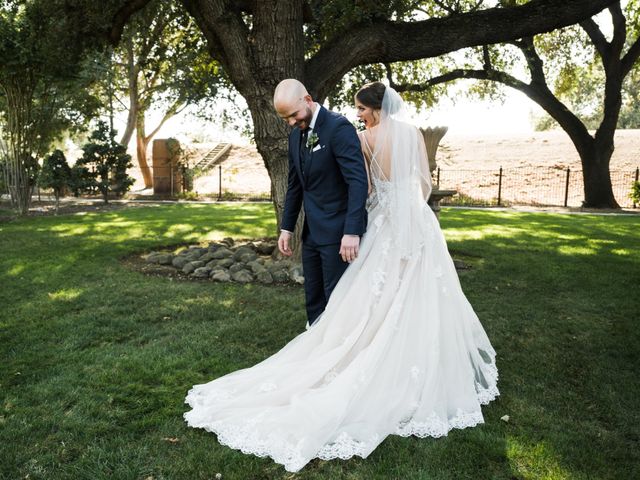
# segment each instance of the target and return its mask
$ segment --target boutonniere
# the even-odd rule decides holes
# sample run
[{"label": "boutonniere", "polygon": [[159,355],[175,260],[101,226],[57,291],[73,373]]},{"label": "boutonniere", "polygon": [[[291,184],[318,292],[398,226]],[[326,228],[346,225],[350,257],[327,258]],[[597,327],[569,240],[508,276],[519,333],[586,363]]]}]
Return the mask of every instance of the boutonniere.
[{"label": "boutonniere", "polygon": [[306,143],[306,148],[311,149],[316,146],[319,141],[319,137],[318,137],[317,133],[312,131],[308,137]]}]

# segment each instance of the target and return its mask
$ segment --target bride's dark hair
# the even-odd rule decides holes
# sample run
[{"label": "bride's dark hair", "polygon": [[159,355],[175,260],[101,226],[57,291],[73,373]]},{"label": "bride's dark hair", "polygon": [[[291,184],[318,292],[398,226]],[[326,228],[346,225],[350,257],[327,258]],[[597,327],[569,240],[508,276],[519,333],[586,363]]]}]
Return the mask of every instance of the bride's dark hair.
[{"label": "bride's dark hair", "polygon": [[361,87],[355,95],[356,99],[364,105],[371,108],[381,110],[386,86],[380,82],[370,82]]}]

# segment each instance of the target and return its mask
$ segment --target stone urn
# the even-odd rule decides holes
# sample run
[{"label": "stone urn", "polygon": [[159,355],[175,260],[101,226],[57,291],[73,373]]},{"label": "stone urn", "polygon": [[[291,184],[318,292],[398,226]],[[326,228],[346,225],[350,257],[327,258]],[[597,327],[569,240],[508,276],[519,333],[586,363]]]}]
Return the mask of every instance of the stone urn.
[{"label": "stone urn", "polygon": [[[448,127],[444,126],[438,126],[436,127],[419,128],[422,134],[425,142],[430,173],[433,173],[437,167],[436,156],[439,144],[441,140],[448,130]],[[457,192],[454,190],[442,190],[436,187],[432,191],[428,202],[431,208],[435,213],[437,218],[439,218],[439,213],[441,209],[440,205],[440,201],[445,198],[455,195]]]}]

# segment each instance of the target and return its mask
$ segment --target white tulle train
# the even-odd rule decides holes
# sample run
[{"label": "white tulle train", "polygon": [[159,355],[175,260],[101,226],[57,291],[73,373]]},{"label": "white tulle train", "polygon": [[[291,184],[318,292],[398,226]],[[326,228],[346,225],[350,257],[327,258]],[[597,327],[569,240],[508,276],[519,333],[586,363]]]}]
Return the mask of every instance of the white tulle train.
[{"label": "white tulle train", "polygon": [[495,353],[483,328],[461,289],[457,274],[436,218],[424,201],[412,223],[412,233],[421,239],[420,245],[407,257],[394,248],[397,233],[391,220],[384,182],[377,182],[379,203],[369,211],[369,229],[363,238],[358,258],[347,270],[336,287],[324,313],[311,328],[294,339],[278,352],[257,365],[193,387],[185,399],[192,409],[183,415],[188,424],[217,434],[219,442],[246,453],[270,457],[291,472],[297,471],[314,458],[324,459],[366,457],[390,434],[441,437],[452,429],[471,427],[483,422],[481,407],[498,396]]}]

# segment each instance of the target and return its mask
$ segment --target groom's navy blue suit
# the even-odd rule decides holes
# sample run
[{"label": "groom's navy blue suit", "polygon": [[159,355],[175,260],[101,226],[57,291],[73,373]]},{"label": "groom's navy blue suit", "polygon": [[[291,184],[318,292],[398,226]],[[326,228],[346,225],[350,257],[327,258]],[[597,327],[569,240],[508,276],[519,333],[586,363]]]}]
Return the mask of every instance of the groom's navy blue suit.
[{"label": "groom's navy blue suit", "polygon": [[309,147],[304,143],[303,132],[295,127],[290,134],[288,155],[289,161],[288,187],[281,226],[282,230],[294,231],[300,208],[304,204],[305,218],[302,235],[303,246],[302,257],[305,281],[306,307],[309,325],[323,312],[333,289],[348,265],[339,254],[340,246],[343,235],[361,235],[365,232],[367,220],[365,205],[368,192],[368,181],[359,139],[353,125],[343,116],[327,110],[319,105],[319,110],[311,138],[317,137],[317,142]]}]

